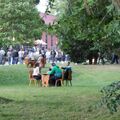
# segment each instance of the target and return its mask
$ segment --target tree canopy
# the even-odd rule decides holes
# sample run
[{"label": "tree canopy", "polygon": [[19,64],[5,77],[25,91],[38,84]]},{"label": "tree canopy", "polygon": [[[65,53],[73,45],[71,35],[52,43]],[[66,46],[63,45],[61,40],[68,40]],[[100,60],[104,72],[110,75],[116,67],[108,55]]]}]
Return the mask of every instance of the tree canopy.
[{"label": "tree canopy", "polygon": [[41,37],[40,36],[42,32],[43,26],[43,22],[41,18],[40,17],[39,13],[35,7],[35,1],[33,0],[17,0],[19,1],[13,0],[0,0],[0,44],[5,45],[3,44],[7,45],[15,43],[26,43],[34,41],[32,40],[39,37]]},{"label": "tree canopy", "polygon": [[[120,42],[120,13],[119,8],[120,2],[117,0],[75,0],[77,1],[71,0],[67,0],[66,10],[58,20],[57,24],[56,24],[51,28],[50,26],[50,31],[54,30],[57,34],[59,38],[60,42],[61,49],[65,52],[69,54],[70,54],[72,61],[76,62],[79,61],[86,59],[90,52],[95,52],[99,51],[103,53],[106,52],[106,53],[110,53],[115,50],[119,48]],[[56,2],[53,0],[49,1],[52,2]]]}]

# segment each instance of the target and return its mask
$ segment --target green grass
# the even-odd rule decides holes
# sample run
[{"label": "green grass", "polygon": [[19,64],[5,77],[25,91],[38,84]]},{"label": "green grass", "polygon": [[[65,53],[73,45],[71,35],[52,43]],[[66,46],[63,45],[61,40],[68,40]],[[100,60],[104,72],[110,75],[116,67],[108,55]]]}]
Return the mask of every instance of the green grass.
[{"label": "green grass", "polygon": [[[72,65],[73,71],[73,79],[72,81],[73,85],[72,87],[68,86],[58,87],[35,87],[33,86],[29,87],[28,84],[29,83],[28,76],[27,68],[23,65],[15,65],[11,66],[0,66],[0,120],[120,120],[120,110],[112,116],[106,108],[106,107],[101,108],[90,111],[89,106],[94,106],[99,100],[101,96],[100,92],[101,88],[115,81],[119,81],[120,79],[120,66],[118,65],[103,65],[105,66],[100,65],[98,66],[94,65],[88,66],[90,65]],[[46,72],[48,68],[44,68],[42,72]]]}]

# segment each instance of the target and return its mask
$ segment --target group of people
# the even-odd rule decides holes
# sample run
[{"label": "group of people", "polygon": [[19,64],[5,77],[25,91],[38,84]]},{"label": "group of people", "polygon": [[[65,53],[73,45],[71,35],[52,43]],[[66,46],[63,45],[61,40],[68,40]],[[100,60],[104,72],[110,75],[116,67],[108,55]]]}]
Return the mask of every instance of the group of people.
[{"label": "group of people", "polygon": [[[64,74],[65,80],[68,75],[67,71],[69,70],[73,71],[71,69],[70,62],[68,62],[67,66],[63,67],[59,67],[57,64],[53,63],[51,65],[49,69],[46,74],[49,75],[49,86],[55,86],[56,81],[57,79],[61,79],[63,76],[63,72],[64,70]],[[31,74],[30,77],[31,75],[33,79],[32,79],[34,83],[39,85],[37,86],[40,86],[41,80],[42,79],[41,74],[41,68],[42,68],[44,67],[40,65],[40,62],[36,61],[38,62],[31,63],[34,61],[30,62],[29,63],[28,67],[29,65],[29,74]],[[61,84],[59,81],[57,85],[60,86],[61,86]],[[30,84],[32,83],[31,81]]]},{"label": "group of people", "polygon": [[10,48],[6,51],[2,48],[1,47],[0,54],[0,64],[2,64],[2,65],[7,63],[8,65],[15,64],[19,64],[17,63],[23,64],[24,56],[28,55],[27,54],[27,52],[23,50],[25,49],[22,48],[18,50],[11,48]]},{"label": "group of people", "polygon": [[109,52],[109,54],[104,52],[101,52],[93,51],[89,53],[87,57],[87,61],[86,62],[90,64],[103,64],[104,66],[105,63],[114,64],[119,64],[119,59],[120,61],[119,56],[119,52],[114,52],[110,54]]},{"label": "group of people", "polygon": [[22,47],[17,48],[15,47],[10,47],[6,49],[2,48],[0,50],[0,64],[5,65],[3,64],[7,65],[6,64],[10,65],[15,64],[23,64],[24,62],[24,60],[26,56],[31,59],[38,59],[38,58],[40,54],[45,56],[46,57],[46,61],[49,63],[56,62],[67,61],[71,60],[69,59],[69,55],[65,54],[60,50],[54,49],[56,50],[52,49],[53,50],[43,48],[43,47],[41,48],[34,46],[30,48],[26,48],[22,46]]},{"label": "group of people", "polygon": [[29,71],[29,75],[30,83],[31,85],[32,81],[35,82],[35,85],[37,80],[37,84],[40,85],[41,75],[41,69],[45,67],[46,61],[46,59],[44,55],[40,54],[37,60],[33,59],[30,58],[26,56],[25,59],[25,63]]},{"label": "group of people", "polygon": [[51,66],[48,71],[47,74],[50,76],[49,85],[55,85],[56,78],[57,79],[62,78],[62,71],[60,67],[55,64],[55,63],[63,61],[64,62],[68,62],[70,60],[69,55],[65,55],[61,50],[53,49],[49,50],[51,49],[39,48],[38,46],[34,46],[30,48],[26,48],[23,46],[15,47],[11,46],[8,48],[0,48],[0,64],[2,65],[6,64],[4,65],[20,64],[24,64],[24,62],[27,66],[29,71],[29,77],[31,80],[30,85],[32,81],[36,80],[36,84],[40,85],[41,75],[41,69],[44,68],[46,63],[52,63]]},{"label": "group of people", "polygon": [[[48,72],[46,73],[50,76],[49,79],[49,85],[54,86],[56,82],[57,79],[61,79],[62,78],[66,80],[68,79],[68,72],[69,70],[72,71],[72,69],[70,65],[70,63],[69,61],[65,67],[60,67],[54,63],[52,63],[51,67],[50,67]],[[56,85],[60,86],[61,84],[60,80],[59,83]]]}]

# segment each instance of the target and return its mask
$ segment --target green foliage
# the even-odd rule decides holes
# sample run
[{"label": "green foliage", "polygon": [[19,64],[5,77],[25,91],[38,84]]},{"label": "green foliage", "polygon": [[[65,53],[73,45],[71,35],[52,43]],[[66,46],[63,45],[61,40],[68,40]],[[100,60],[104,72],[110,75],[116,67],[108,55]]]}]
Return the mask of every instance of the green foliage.
[{"label": "green foliage", "polygon": [[18,0],[20,1],[12,0],[0,0],[0,39],[1,43],[0,44],[3,43],[3,45],[5,44],[18,43],[30,42],[35,38],[40,36],[42,32],[43,22],[40,18],[40,17],[39,13],[35,7],[34,0]]},{"label": "green foliage", "polygon": [[39,4],[40,0],[35,0],[35,4]]},{"label": "green foliage", "polygon": [[120,17],[118,13],[114,8],[112,1],[108,0],[81,0],[83,1],[76,0],[78,1],[71,0],[67,0],[66,8],[67,8],[63,14],[58,20],[58,24],[56,23],[53,27],[53,32],[54,30],[57,34],[60,40],[60,45],[64,52],[69,53],[71,57],[72,61],[76,62],[77,61],[81,61],[85,59],[90,53],[92,49],[92,51],[96,50],[102,52],[111,53],[114,49],[118,49],[120,44],[120,28]]},{"label": "green foliage", "polygon": [[120,104],[120,81],[116,82],[115,82],[103,88],[101,91],[103,95],[103,96],[100,103],[102,105],[106,105],[108,109],[109,109],[111,113],[117,112],[117,109]]},{"label": "green foliage", "polygon": [[[67,0],[62,1],[60,0],[55,0],[53,4],[52,8],[50,8],[50,14],[56,15],[57,17],[58,20],[61,16],[62,18],[62,16],[65,12],[66,10]],[[62,8],[62,9],[61,10],[61,8]]]}]

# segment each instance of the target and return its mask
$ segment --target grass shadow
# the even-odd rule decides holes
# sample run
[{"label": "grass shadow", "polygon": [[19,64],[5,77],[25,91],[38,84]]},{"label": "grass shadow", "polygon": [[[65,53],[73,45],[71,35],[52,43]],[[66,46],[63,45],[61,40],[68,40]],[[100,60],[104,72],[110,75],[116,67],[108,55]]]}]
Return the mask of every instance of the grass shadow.
[{"label": "grass shadow", "polygon": [[2,97],[0,97],[0,104],[5,104],[3,103],[7,104],[14,101],[14,100]]}]

